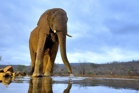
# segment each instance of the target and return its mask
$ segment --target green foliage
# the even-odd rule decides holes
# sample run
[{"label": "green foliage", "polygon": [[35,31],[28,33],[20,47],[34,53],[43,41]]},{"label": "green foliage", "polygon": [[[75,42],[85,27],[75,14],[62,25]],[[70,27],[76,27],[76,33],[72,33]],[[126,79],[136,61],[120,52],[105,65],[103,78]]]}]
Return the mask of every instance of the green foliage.
[{"label": "green foliage", "polygon": [[127,70],[128,74],[131,70],[131,68],[128,68]]},{"label": "green foliage", "polygon": [[89,75],[90,75],[93,73],[91,72],[86,73]]},{"label": "green foliage", "polygon": [[17,69],[18,71],[22,71],[27,67],[24,65],[18,65]]},{"label": "green foliage", "polygon": [[97,64],[93,63],[91,63],[92,68],[97,68],[99,66]]}]

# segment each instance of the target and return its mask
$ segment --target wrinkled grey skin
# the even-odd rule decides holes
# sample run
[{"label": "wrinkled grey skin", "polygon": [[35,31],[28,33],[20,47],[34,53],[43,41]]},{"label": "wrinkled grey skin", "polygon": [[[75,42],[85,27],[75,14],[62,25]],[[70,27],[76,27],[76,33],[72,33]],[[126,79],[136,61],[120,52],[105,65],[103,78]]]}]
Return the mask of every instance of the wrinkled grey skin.
[{"label": "wrinkled grey skin", "polygon": [[37,27],[32,31],[30,35],[29,44],[31,59],[32,63],[31,64],[31,72],[33,75],[34,76],[47,76],[51,75],[53,66],[56,56],[59,44],[60,46],[60,51],[62,59],[70,75],[72,75],[72,71],[71,67],[67,58],[66,51],[66,35],[71,36],[67,34],[67,22],[68,20],[66,12],[62,9],[58,8],[53,8],[55,9],[50,9],[43,13],[40,18],[38,22]]}]

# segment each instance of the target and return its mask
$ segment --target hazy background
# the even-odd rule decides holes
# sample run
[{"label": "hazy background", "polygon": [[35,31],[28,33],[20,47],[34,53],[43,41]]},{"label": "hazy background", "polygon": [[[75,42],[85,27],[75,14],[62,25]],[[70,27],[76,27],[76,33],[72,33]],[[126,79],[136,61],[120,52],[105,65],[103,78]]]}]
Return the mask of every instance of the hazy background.
[{"label": "hazy background", "polygon": [[[30,33],[36,26],[38,20],[42,13],[48,9],[53,8],[63,8],[67,12],[68,16],[68,33],[72,35],[72,39],[67,37],[67,52],[68,58],[71,63],[76,62],[83,61],[97,63],[103,63],[115,61],[123,61],[138,60],[139,58],[139,4],[139,0],[95,0],[68,0],[70,1],[64,0],[0,0],[0,56],[2,56],[2,61],[0,61],[0,64],[21,64],[30,65],[30,57],[28,45],[28,41]],[[56,59],[56,63],[62,63],[59,51]]]}]

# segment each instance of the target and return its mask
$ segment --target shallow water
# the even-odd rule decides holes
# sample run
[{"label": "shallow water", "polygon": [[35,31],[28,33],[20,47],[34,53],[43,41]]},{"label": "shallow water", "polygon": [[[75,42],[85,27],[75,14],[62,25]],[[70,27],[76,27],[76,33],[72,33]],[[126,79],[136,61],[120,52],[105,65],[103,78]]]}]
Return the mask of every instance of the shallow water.
[{"label": "shallow water", "polygon": [[20,78],[13,78],[15,79],[9,78],[3,79],[3,80],[0,84],[0,93],[139,93],[139,80],[135,79],[118,79],[100,78],[94,78],[76,77],[72,78],[72,80],[67,77],[45,77],[37,78],[24,77]]}]

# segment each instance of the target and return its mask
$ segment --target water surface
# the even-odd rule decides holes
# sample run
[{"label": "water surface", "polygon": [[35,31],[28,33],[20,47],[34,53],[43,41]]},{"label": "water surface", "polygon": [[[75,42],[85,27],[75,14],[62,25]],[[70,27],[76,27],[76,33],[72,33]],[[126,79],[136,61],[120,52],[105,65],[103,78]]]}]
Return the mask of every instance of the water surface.
[{"label": "water surface", "polygon": [[139,80],[137,79],[118,79],[100,78],[96,78],[80,77],[76,77],[72,78],[72,80],[67,77],[43,77],[37,78],[24,77],[20,78],[14,78],[16,79],[10,78],[10,79],[8,78],[4,80],[0,83],[0,93],[139,93]]}]

